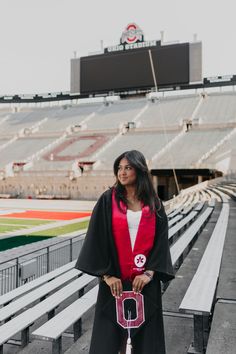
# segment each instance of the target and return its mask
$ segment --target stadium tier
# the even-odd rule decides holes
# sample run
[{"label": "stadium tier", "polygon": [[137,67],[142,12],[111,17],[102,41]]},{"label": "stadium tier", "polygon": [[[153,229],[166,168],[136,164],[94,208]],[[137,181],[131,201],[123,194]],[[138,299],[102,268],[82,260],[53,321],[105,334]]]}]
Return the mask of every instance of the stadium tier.
[{"label": "stadium tier", "polygon": [[232,170],[234,170],[236,165],[236,152],[235,148],[236,144],[236,134],[235,127],[231,132],[230,136],[225,140],[219,149],[214,150],[214,149],[205,157],[205,161],[201,162],[202,166],[207,166],[210,168],[215,168],[215,167],[219,169],[223,167],[222,164],[226,163],[230,161],[231,167],[232,165]]},{"label": "stadium tier", "polygon": [[236,123],[236,101],[235,97],[236,97],[234,92],[230,93],[222,93],[207,95],[205,97],[204,102],[199,109],[198,116],[202,123],[222,123],[229,122]]},{"label": "stadium tier", "polygon": [[[22,189],[27,191],[26,185],[22,186],[29,178],[30,184],[36,177],[38,185],[40,176],[51,176],[51,186],[54,177],[62,176],[66,179],[60,182],[57,189],[66,189],[70,197],[76,198],[71,191],[70,184],[78,182],[82,189],[79,194],[81,198],[86,187],[91,192],[90,197],[95,197],[109,185],[113,184],[112,165],[115,157],[126,150],[133,149],[141,150],[146,157],[150,168],[156,170],[156,176],[160,175],[158,170],[187,169],[193,171],[203,169],[217,170],[221,173],[232,172],[236,170],[235,157],[235,145],[236,95],[234,91],[229,92],[184,94],[152,94],[135,98],[123,99],[101,98],[99,102],[92,99],[84,104],[82,100],[59,106],[43,107],[18,107],[16,112],[8,111],[1,112],[0,119],[0,149],[1,153],[0,164],[0,194],[11,194],[8,183],[11,179],[15,196],[19,194],[17,190],[16,179],[21,180]],[[47,180],[43,180],[43,188],[48,185]],[[66,184],[66,188],[60,186]]]},{"label": "stadium tier", "polygon": [[143,127],[154,127],[158,126],[163,127],[163,124],[168,125],[172,125],[176,126],[177,125],[181,126],[185,120],[187,120],[191,117],[199,101],[199,97],[196,95],[188,97],[178,97],[174,98],[172,97],[157,100],[153,100],[153,103],[150,103],[144,115],[142,115],[138,121],[138,126]]},{"label": "stadium tier", "polygon": [[141,150],[144,154],[148,161],[150,161],[157,151],[158,151],[164,147],[166,143],[166,139],[171,140],[177,135],[177,131],[173,132],[169,132],[166,135],[162,132],[131,132],[124,135],[120,134],[109,147],[100,153],[97,154],[97,157],[100,161],[100,163],[96,169],[102,169],[111,170],[115,159],[118,156],[123,152],[129,150],[131,146],[132,149]]},{"label": "stadium tier", "polygon": [[159,168],[171,168],[173,160],[176,168],[196,168],[198,160],[208,151],[213,147],[226,136],[230,133],[231,129],[229,128],[225,128],[223,129],[195,130],[193,129],[182,135],[180,139],[169,149],[164,153],[162,155],[160,159],[157,159],[156,164]]},{"label": "stadium tier", "polygon": [[25,112],[24,108],[21,112],[17,112],[13,113],[10,112],[6,114],[1,118],[0,119],[0,131],[2,136],[2,134],[11,135],[18,134],[22,131],[20,130],[30,129],[34,127],[39,125],[42,119],[43,119],[48,115],[49,111],[50,110],[40,109],[35,110],[27,109]]},{"label": "stadium tier", "polygon": [[54,110],[53,115],[49,116],[45,123],[40,130],[46,132],[48,131],[53,132],[64,132],[67,127],[83,124],[84,120],[88,118],[101,108],[101,105],[92,104],[90,105],[82,105],[74,106],[70,107],[64,106],[59,109]]},{"label": "stadium tier", "polygon": [[114,129],[118,129],[124,124],[130,121],[133,121],[142,110],[147,102],[146,100],[135,100],[131,101],[127,101],[119,102],[106,106],[98,112],[96,112],[96,115],[91,119],[87,121],[87,129],[92,130],[101,130]]},{"label": "stadium tier", "polygon": [[17,139],[6,147],[3,151],[6,150],[6,153],[1,155],[1,162],[2,166],[9,164],[7,163],[15,162],[19,162],[26,161],[30,156],[49,144],[54,141],[54,138],[49,138],[43,137],[45,138],[31,136],[33,137],[17,138],[19,139]]}]

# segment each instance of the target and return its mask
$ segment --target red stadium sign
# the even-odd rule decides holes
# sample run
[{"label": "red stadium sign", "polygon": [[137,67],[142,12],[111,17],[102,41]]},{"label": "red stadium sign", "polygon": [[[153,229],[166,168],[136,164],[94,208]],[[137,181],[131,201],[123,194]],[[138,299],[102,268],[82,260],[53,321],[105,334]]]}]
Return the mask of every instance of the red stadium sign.
[{"label": "red stadium sign", "polygon": [[144,48],[153,47],[157,45],[157,42],[154,40],[148,41],[144,41],[144,33],[136,23],[131,23],[126,26],[126,27],[122,34],[119,45],[113,46],[106,48],[105,47],[105,52],[109,52],[124,51],[132,49],[137,49]]},{"label": "red stadium sign", "polygon": [[128,24],[124,31],[123,31],[121,39],[121,44],[127,43],[128,44],[132,44],[138,42],[143,42],[144,40],[144,34],[143,32],[138,25],[134,23],[129,23],[131,24]]}]

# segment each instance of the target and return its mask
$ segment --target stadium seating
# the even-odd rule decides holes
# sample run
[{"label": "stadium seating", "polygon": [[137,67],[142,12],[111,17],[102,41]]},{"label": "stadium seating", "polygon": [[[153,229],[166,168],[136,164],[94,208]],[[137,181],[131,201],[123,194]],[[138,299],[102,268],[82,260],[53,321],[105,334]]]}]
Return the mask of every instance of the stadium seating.
[{"label": "stadium seating", "polygon": [[226,92],[224,93],[213,93],[206,95],[200,108],[198,114],[200,119],[202,123],[214,123],[214,124],[219,122],[223,123],[228,122],[235,122],[236,112],[236,108],[235,93],[231,92]]},{"label": "stadium seating", "polygon": [[180,305],[180,311],[193,314],[194,316],[194,342],[193,346],[196,351],[202,352],[206,346],[205,337],[206,327],[206,323],[208,323],[208,318],[211,312],[213,304],[219,273],[227,227],[229,214],[229,204],[224,203],[219,217],[210,240],[204,253],[202,260]]},{"label": "stadium seating", "polygon": [[[196,94],[167,96],[151,100],[147,98],[95,103],[84,103],[48,107],[23,109],[19,112],[10,112],[0,115],[0,150],[8,153],[1,156],[0,169],[2,175],[6,174],[6,165],[15,162],[32,162],[16,173],[24,175],[25,171],[30,171],[32,176],[37,176],[40,171],[55,174],[60,171],[69,176],[72,171],[73,162],[80,159],[93,162],[96,171],[110,170],[114,158],[121,152],[132,147],[143,151],[148,160],[152,162],[152,168],[172,168],[171,160],[175,162],[175,168],[203,167],[230,170],[234,164],[235,134],[233,129],[235,121],[235,92],[229,92],[225,93],[210,93],[204,96]],[[104,140],[99,144],[94,144],[95,134],[104,136]],[[190,123],[190,128],[186,129],[186,122]],[[129,129],[129,123],[133,123],[132,129]]]},{"label": "stadium seating", "polygon": [[[73,262],[72,263],[35,280],[0,297],[1,304],[5,306],[0,309],[0,321],[6,323],[1,325],[0,342],[0,349],[3,354],[3,345],[8,339],[13,337],[16,333],[21,332],[21,343],[22,347],[27,346],[29,339],[29,326],[44,314],[48,314],[49,320],[46,324],[34,331],[33,336],[36,338],[47,339],[53,341],[52,354],[61,353],[61,344],[63,332],[74,323],[75,339],[79,336],[81,329],[79,320],[84,313],[93,306],[96,300],[96,291],[95,289],[83,296],[57,315],[51,320],[55,313],[55,307],[70,296],[88,284],[93,278],[89,276],[82,276],[78,278],[79,273],[76,269],[71,269]],[[193,236],[183,245],[180,241],[182,237],[176,242],[173,248],[174,250],[181,243],[178,250],[175,254],[173,262],[176,263],[179,257],[181,257],[188,244],[194,236]],[[60,318],[67,318],[68,320],[61,321]],[[195,227],[194,235],[197,233],[197,228]],[[75,312],[75,308],[80,309]],[[55,293],[50,295],[51,291]],[[51,328],[50,333],[48,328]]]},{"label": "stadium seating", "polygon": [[114,103],[104,107],[101,111],[96,112],[95,116],[86,123],[88,130],[100,130],[98,131],[105,130],[114,129],[119,130],[120,126],[125,123],[133,121],[140,112],[144,108],[148,101],[140,99],[142,100],[135,100],[125,101]]},{"label": "stadium seating", "polygon": [[[3,345],[18,332],[21,332],[21,344],[23,347],[28,344],[30,335],[29,328],[32,322],[35,322],[35,328],[31,337],[39,339],[52,341],[52,353],[61,353],[62,341],[62,334],[72,325],[74,325],[74,339],[77,339],[81,332],[80,319],[83,314],[93,307],[96,300],[96,288],[79,299],[72,302],[70,306],[55,315],[55,307],[63,303],[70,295],[80,290],[82,285],[84,286],[90,283],[94,279],[89,276],[81,276],[77,279],[79,274],[77,270],[73,269],[74,261],[64,266],[32,281],[0,297],[0,304],[6,305],[0,309],[0,321],[4,322],[1,327],[0,340],[0,347],[3,353]],[[181,219],[174,225],[170,226],[170,234],[176,234],[176,230],[180,230],[189,223],[193,213],[196,220],[182,232],[171,246],[171,253],[173,265],[178,268],[181,264],[188,251],[214,209],[207,207],[202,213],[202,208],[198,208],[199,202],[193,207],[200,210],[191,211],[185,216],[181,214]],[[182,197],[185,203],[186,208],[194,202],[199,201],[201,194],[193,192],[192,195],[188,193],[187,198]],[[48,314],[48,321],[40,327],[37,326],[38,320],[43,314]],[[62,322],[61,318],[67,319]],[[77,307],[77,311],[73,310]]]},{"label": "stadium seating", "polygon": [[[141,150],[146,157],[150,168],[167,169],[178,168],[204,168],[217,169],[227,172],[235,171],[236,161],[236,127],[236,93],[232,92],[182,95],[176,93],[168,97],[164,94],[153,99],[149,97],[111,102],[69,104],[58,106],[21,109],[17,112],[0,113],[0,197],[20,195],[36,198],[50,198],[60,195],[69,198],[79,198],[86,194],[91,199],[112,184],[112,165],[115,158],[125,150],[134,149]],[[190,345],[189,353],[197,349],[199,353],[216,354],[227,353],[226,347],[233,351],[235,347],[235,297],[232,302],[233,286],[228,274],[233,274],[233,267],[229,267],[223,262],[219,270],[220,254],[217,260],[217,265],[213,262],[217,241],[214,241],[214,248],[208,251],[216,235],[224,235],[216,231],[220,223],[219,210],[235,204],[236,184],[232,181],[223,179],[206,183],[182,192],[175,199],[166,203],[169,223],[169,237],[172,261],[176,272],[176,278],[164,292],[164,319],[166,323],[166,331],[171,337],[175,330],[184,342],[184,349],[177,340],[175,351],[169,354],[184,353]],[[62,353],[62,334],[72,325],[75,339],[81,334],[81,317],[94,307],[97,289],[93,278],[74,272],[73,262],[61,269],[42,276],[0,297],[0,322],[0,353],[3,353],[3,346],[19,332],[22,336],[21,344],[27,348],[30,338],[32,346],[35,339],[51,341],[53,354]],[[25,166],[12,172],[14,177],[8,177],[7,172],[12,163],[26,162]],[[206,275],[210,267],[210,259],[218,271],[214,276],[214,281],[208,281]],[[87,163],[82,173],[74,174],[79,161]],[[199,302],[204,293],[204,300],[209,300],[207,309],[200,307]],[[225,238],[221,237],[218,251],[222,252]],[[83,295],[81,289],[88,286],[90,290]],[[55,176],[61,177],[60,184],[56,185]],[[15,187],[14,181],[18,181],[19,189]],[[167,334],[167,349],[169,349],[169,338]],[[34,321],[33,331],[28,330]],[[229,223],[226,216],[224,228]],[[77,300],[77,291],[82,296]],[[45,318],[49,313],[49,320],[45,322]],[[231,248],[235,250],[235,244],[231,244]],[[225,286],[225,278],[230,287]],[[71,303],[65,310],[64,305]],[[68,189],[63,187],[68,182]],[[191,298],[195,300],[189,305]],[[225,259],[231,259],[225,255]]]},{"label": "stadium seating", "polygon": [[195,109],[200,99],[198,95],[190,95],[188,96],[184,96],[180,98],[173,97],[155,100],[152,104],[149,104],[148,109],[145,114],[140,117],[137,122],[138,126],[147,128],[148,127],[163,127],[163,125],[169,126],[173,126],[177,127],[182,125],[183,121],[190,120]]},{"label": "stadium seating", "polygon": [[77,271],[74,269],[72,269],[67,272],[54,279],[48,283],[42,284],[41,288],[34,289],[29,293],[25,294],[18,299],[14,301],[0,309],[0,322],[6,321],[8,320],[19,311],[23,308],[33,303],[33,302],[45,297],[51,292],[55,290],[60,287],[63,283],[65,283],[74,279],[79,275]]},{"label": "stadium seating", "polygon": [[[88,275],[84,275],[80,276],[82,273],[75,269],[71,269],[52,280],[47,284],[43,284],[39,287],[21,296],[16,300],[5,306],[0,311],[1,321],[7,321],[1,325],[0,340],[0,353],[3,354],[3,345],[18,332],[21,332],[21,346],[24,347],[29,343],[29,327],[38,319],[45,314],[47,314],[49,319],[55,315],[55,309],[62,303],[71,296],[79,292],[79,296],[84,293],[84,289],[94,278]],[[29,308],[26,307],[38,300],[41,301]],[[53,291],[55,291],[51,295],[46,298],[44,297]],[[13,318],[10,317],[15,314],[17,315]],[[21,314],[17,314],[20,310]]]},{"label": "stadium seating", "polygon": [[68,263],[65,265],[52,271],[51,272],[39,277],[34,280],[19,287],[9,292],[8,292],[0,297],[0,307],[5,306],[20,296],[21,296],[34,289],[52,280],[70,270],[75,267],[75,261],[71,261],[73,262]]},{"label": "stadium seating", "polygon": [[52,354],[62,354],[62,335],[72,324],[73,326],[74,342],[81,336],[81,317],[90,309],[95,305],[97,299],[98,287],[99,286],[95,286],[94,288],[78,299],[65,309],[57,315],[35,331],[31,334],[34,338],[44,340],[48,340],[52,342]]},{"label": "stadium seating", "polygon": [[212,208],[207,208],[197,219],[181,236],[173,245],[171,248],[171,255],[173,266],[174,264],[175,266],[178,261],[180,264],[183,262],[183,254],[190,249],[191,246],[195,239],[199,234],[204,226],[208,220],[212,212]]},{"label": "stadium seating", "polygon": [[[152,156],[160,149],[165,145],[166,141],[166,137],[163,133],[157,132],[133,133],[131,132],[124,135],[121,134],[118,139],[115,139],[113,144],[110,144],[108,148],[103,150],[101,154],[97,154],[97,158],[101,160],[103,164],[99,165],[99,169],[111,170],[115,158],[121,154],[121,153],[130,149],[130,146],[137,150],[141,150],[144,154],[148,160],[151,160]],[[176,133],[170,133],[166,136],[169,140],[175,137]]]},{"label": "stadium seating", "polygon": [[176,144],[172,145],[171,149],[161,156],[161,158],[158,164],[159,168],[166,168],[171,166],[170,153],[175,164],[176,168],[197,167],[197,163],[200,158],[212,147],[216,144],[227,135],[230,131],[230,129],[226,128],[219,130],[206,130],[194,129],[184,134],[181,139],[176,142]]},{"label": "stadium seating", "polygon": [[[63,333],[72,326],[75,340],[81,341],[81,319],[95,304],[97,290],[93,281],[94,277],[80,275],[77,270],[72,269],[75,261],[34,280],[0,297],[0,304],[5,306],[0,309],[0,319],[2,323],[0,334],[0,349],[3,353],[4,343],[21,331],[21,345],[28,347],[29,339],[31,340],[30,347],[34,346],[34,340],[47,341],[52,342],[52,354],[62,353]],[[220,204],[223,210],[228,207],[230,199],[222,199],[223,203],[216,202],[215,197],[226,196],[225,191],[217,189],[218,185],[211,186],[211,190],[206,189],[205,181],[202,186],[192,187],[187,191],[172,204],[172,215],[177,208],[178,212],[168,221],[173,223],[169,226],[170,240],[175,234],[174,241],[170,246],[172,261],[176,271],[176,279],[171,283],[170,291],[176,280],[186,279],[182,275],[178,276],[188,263],[189,253],[195,252],[192,244],[205,243],[205,231],[212,226],[205,226],[212,214],[217,215]],[[208,250],[214,244],[213,253],[216,255],[216,248],[222,253],[224,242],[223,231],[225,235],[228,218],[224,218],[225,224],[219,233],[218,228],[221,224],[223,216],[210,223],[214,226],[211,237],[201,262],[198,268],[189,280],[189,289],[199,287],[194,278],[199,279],[201,273],[205,278],[207,273],[201,266],[202,262],[209,271],[210,267],[207,262],[213,260]],[[174,317],[176,321],[188,321],[192,320],[186,312],[193,312],[196,319],[195,309],[185,309],[184,303],[189,297],[187,293],[191,290],[186,289],[182,296],[179,306],[186,313],[183,318],[176,308],[175,313],[164,311],[165,321]],[[211,292],[210,308],[209,313],[211,313],[215,299],[214,297],[216,282],[211,286],[212,282],[202,279],[200,283],[200,293],[208,294],[209,299]],[[218,301],[214,314],[213,329],[210,333],[209,348],[211,348],[215,334],[216,323],[219,324],[219,312],[224,304]],[[68,301],[69,297],[79,291],[81,296],[78,300],[74,295],[71,304],[64,309],[63,303]],[[221,257],[215,256],[213,270],[217,268],[219,273],[219,265]],[[84,294],[80,290],[91,283],[92,289]],[[201,298],[193,289],[196,298],[193,303],[195,307]],[[42,323],[39,318],[48,313],[48,321]],[[163,288],[164,295],[169,296],[169,288]],[[204,346],[201,350],[205,350],[206,344],[206,334],[204,334]],[[35,323],[32,332],[28,331],[33,321]],[[55,313],[55,308],[60,304],[60,310]],[[219,242],[219,249],[215,244],[217,238]],[[200,336],[195,334],[194,343]],[[191,325],[187,331],[191,336]],[[193,327],[196,334],[199,327]],[[216,203],[218,209],[214,212]],[[229,322],[232,320],[229,312]],[[179,292],[175,289],[176,297]],[[199,317],[194,323],[198,324]],[[208,334],[209,330],[207,325],[206,329]],[[179,331],[182,329],[176,325]],[[186,342],[186,346],[192,343]],[[209,354],[213,354],[212,348]],[[186,215],[182,213],[187,210]],[[187,338],[184,332],[183,337]],[[214,265],[216,260],[218,265]],[[207,299],[207,295],[202,298]]]}]

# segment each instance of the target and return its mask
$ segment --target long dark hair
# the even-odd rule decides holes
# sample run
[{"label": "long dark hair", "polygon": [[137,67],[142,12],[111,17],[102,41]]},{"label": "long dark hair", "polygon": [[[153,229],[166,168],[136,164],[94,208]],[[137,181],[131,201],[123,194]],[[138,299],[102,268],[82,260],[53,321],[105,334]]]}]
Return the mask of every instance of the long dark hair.
[{"label": "long dark hair", "polygon": [[127,159],[130,165],[135,169],[137,178],[136,181],[136,194],[138,199],[145,205],[149,206],[151,212],[158,211],[161,205],[157,194],[154,189],[151,177],[144,155],[140,152],[136,150],[131,150],[125,152],[118,156],[114,162],[113,169],[114,173],[116,177],[116,181],[114,187],[116,191],[116,199],[118,203],[118,206],[120,206],[120,201],[122,201],[127,205],[126,191],[124,186],[119,182],[118,177],[118,170],[120,162],[123,158]]}]

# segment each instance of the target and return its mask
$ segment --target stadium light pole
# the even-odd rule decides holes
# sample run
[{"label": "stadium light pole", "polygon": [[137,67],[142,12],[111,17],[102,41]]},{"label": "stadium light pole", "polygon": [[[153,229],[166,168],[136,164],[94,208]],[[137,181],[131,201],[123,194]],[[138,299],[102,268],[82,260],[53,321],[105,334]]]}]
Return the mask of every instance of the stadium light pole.
[{"label": "stadium light pole", "polygon": [[[156,94],[158,91],[157,82],[156,78],[156,74],[155,69],[153,63],[152,54],[150,49],[148,50],[149,54],[150,62],[152,72],[153,80],[155,88]],[[175,169],[174,170],[173,159],[171,153],[170,153],[172,168],[175,182],[178,193],[179,195],[180,191],[179,186]],[[166,136],[167,143],[169,142],[167,137],[165,123],[163,117],[162,110],[161,112],[162,122],[164,130],[165,138]]]}]

